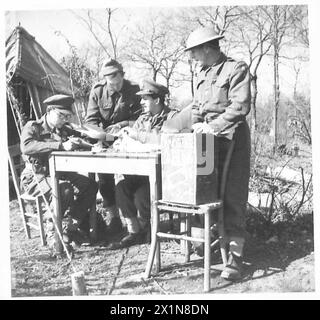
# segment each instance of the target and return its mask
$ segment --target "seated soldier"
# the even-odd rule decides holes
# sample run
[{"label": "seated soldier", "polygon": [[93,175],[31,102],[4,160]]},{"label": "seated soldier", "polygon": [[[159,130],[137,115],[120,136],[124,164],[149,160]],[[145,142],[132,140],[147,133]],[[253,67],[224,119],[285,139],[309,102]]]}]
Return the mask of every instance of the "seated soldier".
[{"label": "seated soldier", "polygon": [[[148,235],[150,227],[150,191],[149,180],[147,176],[125,175],[123,179],[116,186],[116,198],[117,204],[121,211],[127,225],[127,234],[119,241],[114,242],[108,247],[111,249],[117,249],[129,246],[138,243],[144,242]],[[144,80],[141,91],[136,93],[142,97],[141,103],[145,110],[136,121],[132,128],[128,127],[123,129],[130,137],[143,143],[149,142],[148,138],[152,133],[159,132],[165,120],[171,117],[175,112],[168,107],[165,101],[166,96],[169,92],[167,88],[151,80]]]},{"label": "seated soldier", "polygon": [[[49,156],[52,151],[61,150],[70,151],[78,148],[78,144],[73,140],[68,138],[73,135],[79,137],[79,133],[73,130],[68,124],[72,114],[72,104],[74,100],[72,97],[64,95],[55,95],[46,99],[44,102],[47,106],[46,112],[39,120],[27,122],[22,131],[21,136],[21,149],[23,156],[26,161],[26,166],[21,175],[21,185],[24,191],[32,195],[41,194],[45,195],[49,203],[51,202],[51,181],[49,176],[48,160]],[[87,241],[88,231],[89,212],[96,199],[96,195],[98,188],[97,183],[93,180],[83,175],[72,172],[64,172],[58,175],[60,180],[59,188],[61,203],[61,207],[64,217],[63,236],[65,243],[70,243],[74,238],[85,235]],[[54,248],[54,231],[52,219],[48,219],[46,230],[48,243],[50,247]],[[76,198],[74,201],[74,186],[77,190]]]}]

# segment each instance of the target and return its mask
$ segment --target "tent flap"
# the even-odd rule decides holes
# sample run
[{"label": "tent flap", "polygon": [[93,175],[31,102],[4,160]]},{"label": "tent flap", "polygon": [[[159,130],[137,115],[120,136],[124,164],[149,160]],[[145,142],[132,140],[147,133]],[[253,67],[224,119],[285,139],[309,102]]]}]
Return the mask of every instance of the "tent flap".
[{"label": "tent flap", "polygon": [[26,30],[19,26],[15,28],[6,41],[6,67],[7,79],[11,79],[13,75],[19,76],[25,80],[34,84],[37,86],[50,90],[52,94],[61,93],[72,95],[72,91],[70,81],[68,74],[44,48],[40,44],[36,42],[35,38],[29,34]]}]

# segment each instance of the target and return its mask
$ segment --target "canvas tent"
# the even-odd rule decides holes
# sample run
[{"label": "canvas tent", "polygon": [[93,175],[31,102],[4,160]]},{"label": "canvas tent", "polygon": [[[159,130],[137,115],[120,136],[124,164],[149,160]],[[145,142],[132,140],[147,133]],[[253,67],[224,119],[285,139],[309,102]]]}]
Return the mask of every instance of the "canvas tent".
[{"label": "canvas tent", "polygon": [[[79,89],[72,85],[68,74],[62,67],[23,27],[19,26],[15,28],[6,41],[6,73],[7,95],[7,103],[8,145],[19,143],[19,134],[25,122],[31,119],[37,119],[41,117],[45,110],[43,102],[48,96],[59,93],[71,95]],[[77,115],[80,105],[76,100],[76,104],[75,114]],[[76,116],[73,122],[79,122]]]}]

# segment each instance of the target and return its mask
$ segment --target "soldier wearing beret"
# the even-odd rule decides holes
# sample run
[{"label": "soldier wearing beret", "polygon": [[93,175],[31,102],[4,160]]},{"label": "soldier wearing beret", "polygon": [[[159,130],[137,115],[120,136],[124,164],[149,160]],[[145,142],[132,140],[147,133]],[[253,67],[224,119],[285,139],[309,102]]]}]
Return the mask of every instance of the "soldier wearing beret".
[{"label": "soldier wearing beret", "polygon": [[[126,247],[145,240],[148,235],[150,227],[150,189],[148,177],[131,175],[126,175],[124,179],[119,182],[116,186],[116,195],[117,203],[126,221],[128,233],[118,242],[111,243],[109,248],[116,249]],[[136,94],[142,97],[142,104],[145,110],[136,121],[132,128],[125,128],[122,130],[132,138],[146,144],[151,141],[147,137],[152,133],[159,133],[163,124],[167,118],[171,118],[176,111],[169,108],[166,102],[166,95],[170,93],[166,87],[146,78],[143,82],[141,91]],[[139,211],[139,217],[136,215]]]},{"label": "soldier wearing beret", "polygon": [[[46,112],[39,120],[27,122],[21,133],[21,149],[23,156],[26,161],[26,166],[21,175],[21,185],[24,191],[31,195],[45,194],[50,203],[51,201],[51,183],[49,175],[48,161],[50,153],[57,150],[64,150],[69,151],[77,149],[79,146],[67,137],[80,135],[70,127],[68,123],[72,116],[72,106],[74,99],[69,96],[59,94],[47,98],[44,102],[47,106]],[[64,233],[66,242],[70,242],[73,237],[79,237],[78,231],[83,236],[85,231],[84,227],[88,221],[88,217],[89,211],[95,201],[98,188],[96,182],[85,176],[75,173],[62,173],[60,177],[59,190],[61,197],[61,202],[62,212],[65,212],[66,223],[64,227]],[[50,246],[54,247],[53,238],[53,224],[47,231],[48,242]],[[75,202],[74,200],[74,186],[78,191]]]},{"label": "soldier wearing beret", "polygon": [[[125,79],[122,65],[117,61],[112,59],[106,61],[103,65],[101,72],[104,79],[100,82],[94,85],[91,91],[88,104],[86,119],[86,123],[98,126],[100,126],[109,133],[116,133],[122,128],[126,126],[131,126],[141,113],[140,97],[135,94],[140,90],[139,86]],[[121,231],[122,226],[118,211],[115,205],[115,187],[113,174],[98,174],[99,182],[99,189],[103,199],[103,208],[111,217],[111,221],[109,225],[110,233],[117,233]]]},{"label": "soldier wearing beret", "polygon": [[201,27],[190,34],[187,40],[187,46],[185,50],[190,53],[190,57],[196,61],[200,68],[196,82],[194,100],[187,110],[191,110],[193,132],[214,134],[217,138],[217,146],[219,154],[218,169],[221,173],[232,140],[235,144],[231,157],[225,191],[224,202],[225,230],[229,240],[229,260],[221,275],[224,279],[233,280],[241,278],[243,249],[245,238],[245,218],[250,170],[250,137],[249,130],[246,120],[246,116],[250,110],[250,75],[247,64],[242,61],[236,61],[220,51],[219,42],[224,36],[216,33],[211,27]]}]

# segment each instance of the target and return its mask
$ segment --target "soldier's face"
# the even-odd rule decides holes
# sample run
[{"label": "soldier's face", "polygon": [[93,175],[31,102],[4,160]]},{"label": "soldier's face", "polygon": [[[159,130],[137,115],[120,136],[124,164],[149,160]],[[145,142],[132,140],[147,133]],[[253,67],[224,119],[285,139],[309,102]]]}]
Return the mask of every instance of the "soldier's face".
[{"label": "soldier's face", "polygon": [[109,87],[115,91],[120,91],[123,85],[123,81],[124,77],[122,73],[120,72],[115,72],[115,73],[107,75],[104,76],[105,80],[106,80]]},{"label": "soldier's face", "polygon": [[154,99],[149,95],[142,95],[141,100],[141,104],[143,107],[145,112],[149,112],[153,115],[158,113],[161,108],[161,106],[159,106],[159,100],[158,98]]},{"label": "soldier's face", "polygon": [[204,46],[198,46],[189,50],[190,58],[194,60],[198,63],[200,67],[204,66],[208,66],[208,55],[206,51]]},{"label": "soldier's face", "polygon": [[48,119],[47,119],[50,125],[52,126],[60,129],[63,125],[71,120],[72,114],[70,113],[63,113],[56,109],[52,110],[48,113]]}]

